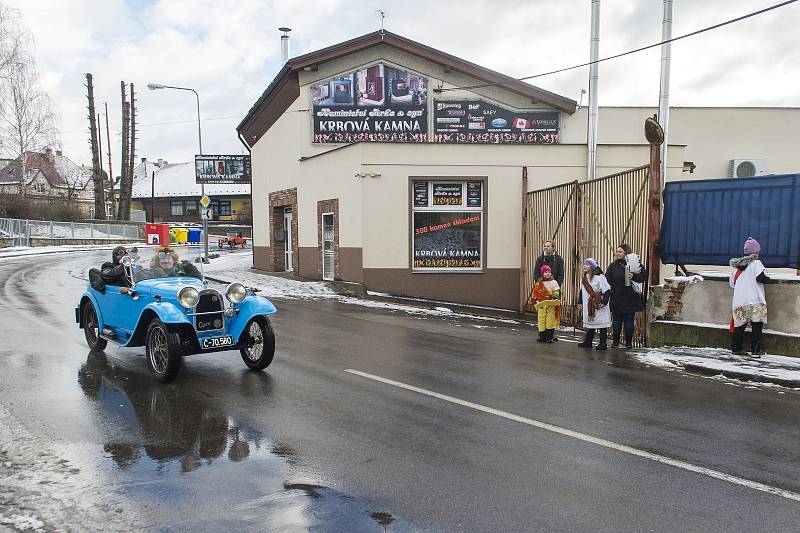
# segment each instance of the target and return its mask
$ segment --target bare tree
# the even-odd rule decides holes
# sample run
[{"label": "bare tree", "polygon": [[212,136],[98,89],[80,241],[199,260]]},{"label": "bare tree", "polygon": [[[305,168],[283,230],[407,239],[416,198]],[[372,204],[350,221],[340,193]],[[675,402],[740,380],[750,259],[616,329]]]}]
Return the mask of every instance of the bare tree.
[{"label": "bare tree", "polygon": [[0,70],[4,69],[13,62],[19,61],[24,50],[28,48],[30,39],[28,34],[23,29],[21,19],[19,12],[11,8],[0,2]]},{"label": "bare tree", "polygon": [[59,119],[54,103],[40,85],[39,76],[33,56],[30,52],[30,34],[22,27],[21,20],[17,12],[9,8],[0,0],[0,155],[12,158],[22,156],[22,165],[20,179],[23,184],[27,171],[27,153],[47,146],[60,147],[58,126]]},{"label": "bare tree", "polygon": [[93,162],[92,171],[92,179],[94,183],[95,207],[95,214],[94,218],[101,220],[106,220],[106,213],[104,189],[104,181],[100,166],[100,153],[98,143],[97,127],[96,118],[95,109],[92,76],[91,72],[86,74],[87,86],[87,96],[88,100],[90,144]]},{"label": "bare tree", "polygon": [[117,220],[126,220],[130,218],[130,197],[125,195],[129,189],[128,182],[132,175],[129,170],[130,161],[130,103],[127,99],[125,82],[121,81],[122,129],[122,134],[120,184],[120,195],[117,207]]}]

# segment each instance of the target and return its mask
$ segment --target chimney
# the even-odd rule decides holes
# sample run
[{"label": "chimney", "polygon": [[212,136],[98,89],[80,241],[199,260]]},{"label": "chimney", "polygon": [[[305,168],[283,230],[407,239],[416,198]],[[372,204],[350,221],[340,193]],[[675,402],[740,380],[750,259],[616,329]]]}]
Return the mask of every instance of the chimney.
[{"label": "chimney", "polygon": [[142,157],[141,159],[141,163],[143,163],[143,164],[147,162],[147,158],[146,157]]},{"label": "chimney", "polygon": [[165,163],[165,161],[163,159],[159,158],[157,162],[157,166],[160,167],[162,167]]},{"label": "chimney", "polygon": [[291,30],[291,28],[285,27],[280,27],[279,31],[283,32],[281,36],[281,66],[285,65],[289,58],[290,51],[289,40],[289,36],[288,34]]},{"label": "chimney", "polygon": [[52,162],[54,160],[53,153],[52,149],[48,147],[47,149],[46,147],[45,153],[48,160]]},{"label": "chimney", "polygon": [[60,150],[56,150],[56,156],[60,156],[59,157],[63,156],[63,152]]}]

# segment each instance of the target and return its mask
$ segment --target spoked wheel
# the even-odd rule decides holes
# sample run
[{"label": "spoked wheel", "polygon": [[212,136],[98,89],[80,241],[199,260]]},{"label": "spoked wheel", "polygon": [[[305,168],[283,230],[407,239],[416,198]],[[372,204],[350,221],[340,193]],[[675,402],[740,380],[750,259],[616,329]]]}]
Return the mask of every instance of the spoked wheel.
[{"label": "spoked wheel", "polygon": [[87,343],[92,351],[100,351],[104,350],[108,342],[100,337],[99,322],[97,314],[94,306],[89,300],[84,304],[83,313],[83,327]]},{"label": "spoked wheel", "polygon": [[151,373],[156,380],[162,383],[166,383],[172,381],[176,376],[178,371],[181,358],[178,352],[178,348],[177,335],[169,332],[160,320],[154,319],[148,328],[146,339],[146,353]]},{"label": "spoked wheel", "polygon": [[270,365],[274,357],[275,345],[275,337],[269,321],[266,317],[258,317],[250,320],[242,334],[240,341],[245,346],[240,349],[241,355],[245,363],[250,369],[260,371]]}]

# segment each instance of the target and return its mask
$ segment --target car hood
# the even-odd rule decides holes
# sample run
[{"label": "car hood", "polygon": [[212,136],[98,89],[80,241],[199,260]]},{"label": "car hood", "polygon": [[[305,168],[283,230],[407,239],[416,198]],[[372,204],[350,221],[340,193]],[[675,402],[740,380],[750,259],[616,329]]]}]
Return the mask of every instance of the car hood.
[{"label": "car hood", "polygon": [[199,291],[206,287],[201,280],[193,277],[170,277],[168,278],[159,278],[140,281],[136,285],[136,290],[142,293],[149,293],[151,294],[159,292],[166,296],[171,294],[175,294],[184,287],[190,286],[195,288]]}]

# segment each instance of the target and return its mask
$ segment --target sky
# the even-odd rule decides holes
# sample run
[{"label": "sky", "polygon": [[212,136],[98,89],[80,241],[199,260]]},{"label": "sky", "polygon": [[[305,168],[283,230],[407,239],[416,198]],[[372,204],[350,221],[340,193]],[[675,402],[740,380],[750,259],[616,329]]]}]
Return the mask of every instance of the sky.
[{"label": "sky", "polygon": [[[194,88],[200,96],[203,148],[206,154],[245,153],[234,129],[280,69],[280,26],[291,27],[291,56],[300,55],[380,29],[379,9],[386,10],[385,29],[458,57],[517,78],[589,61],[590,0],[407,0],[403,2],[336,0],[0,0],[17,9],[33,36],[42,86],[56,103],[60,115],[64,153],[78,164],[90,162],[85,73],[93,73],[98,112],[108,103],[114,173],[118,173],[121,136],[120,81],[135,84],[139,128],[136,156],[177,162],[190,161],[198,149],[195,96],[190,92],[169,90],[149,91],[148,82]],[[800,2],[672,45],[670,104],[674,106],[800,106],[800,48],[796,31],[800,24]],[[600,56],[605,57],[661,40],[662,0],[601,0]],[[658,106],[660,50],[656,48],[600,64],[599,105]],[[775,4],[780,0],[674,0],[673,37]],[[588,85],[588,67],[538,79],[530,83],[578,101]]]}]

